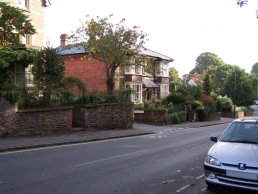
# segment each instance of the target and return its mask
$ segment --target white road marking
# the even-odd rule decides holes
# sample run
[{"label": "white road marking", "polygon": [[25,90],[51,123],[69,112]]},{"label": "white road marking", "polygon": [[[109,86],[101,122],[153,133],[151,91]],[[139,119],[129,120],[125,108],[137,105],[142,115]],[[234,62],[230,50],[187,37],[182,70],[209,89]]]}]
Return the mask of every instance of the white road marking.
[{"label": "white road marking", "polygon": [[105,158],[98,160],[88,162],[84,163],[82,163],[74,165],[76,167],[77,167],[81,166],[95,163],[104,161],[116,158],[127,156],[142,152],[146,151],[148,149],[143,149],[145,150],[140,150],[138,151],[125,154],[118,155],[106,158]]},{"label": "white road marking", "polygon": [[187,185],[186,185],[176,191],[176,193],[178,193],[186,189],[191,185],[189,184]]},{"label": "white road marking", "polygon": [[206,175],[203,174],[197,177],[196,178],[197,180],[200,179]]},{"label": "white road marking", "polygon": [[204,188],[200,191],[204,192],[208,189],[206,188]]}]

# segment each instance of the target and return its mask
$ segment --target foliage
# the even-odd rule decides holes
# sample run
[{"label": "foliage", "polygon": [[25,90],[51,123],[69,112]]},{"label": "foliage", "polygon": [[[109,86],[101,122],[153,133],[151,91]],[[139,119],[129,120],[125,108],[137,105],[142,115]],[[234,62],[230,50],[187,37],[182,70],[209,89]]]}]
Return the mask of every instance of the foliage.
[{"label": "foliage", "polygon": [[232,109],[233,103],[231,99],[232,98],[230,98],[226,96],[219,96],[218,99],[220,100],[221,106],[221,110],[224,111],[231,111]]},{"label": "foliage", "polygon": [[180,78],[177,70],[175,70],[177,69],[173,67],[169,69],[169,91],[172,92],[176,92],[178,88],[182,85],[182,82]]},{"label": "foliage", "polygon": [[169,114],[169,117],[172,123],[174,124],[178,124],[186,121],[186,112],[184,111],[179,111],[181,112],[176,112]]},{"label": "foliage", "polygon": [[25,67],[29,64],[33,63],[33,61],[34,61],[38,51],[33,49],[25,50],[21,50],[12,48],[2,47],[4,48],[0,48],[0,84],[1,82],[0,89],[3,90],[9,90],[14,88],[13,83],[13,77],[14,65],[17,63],[22,65]]},{"label": "foliage", "polygon": [[224,93],[222,94],[226,95],[232,99],[234,104],[235,104],[238,106],[248,106],[253,104],[255,97],[255,95],[252,84],[251,76],[248,74],[243,70],[238,67],[235,67],[235,69],[228,77],[225,83]]},{"label": "foliage", "polygon": [[143,105],[145,111],[146,110],[154,110],[155,108],[155,103],[151,102],[145,101]]},{"label": "foliage", "polygon": [[201,101],[197,100],[190,100],[192,101],[188,101],[185,103],[192,106],[190,107],[194,110],[203,110],[204,108],[203,103]]},{"label": "foliage", "polygon": [[198,85],[196,86],[189,85],[185,84],[183,84],[178,90],[177,92],[181,94],[181,95],[186,97],[188,99],[198,99],[203,92],[202,87]]},{"label": "foliage", "polygon": [[206,94],[202,94],[200,98],[200,100],[202,103],[204,107],[204,109],[208,109],[212,112],[215,112],[217,107],[216,106],[216,101],[210,96]]},{"label": "foliage", "polygon": [[212,91],[212,86],[211,79],[209,74],[206,74],[204,79],[203,86],[203,90],[205,94],[210,95],[210,94]]},{"label": "foliage", "polygon": [[38,90],[42,91],[42,95],[46,104],[46,105],[50,106],[50,102],[52,102],[51,98],[59,98],[59,97],[61,93],[61,85],[64,75],[64,64],[61,59],[59,55],[57,53],[56,49],[52,48],[44,48],[44,49],[40,51],[38,55],[32,68],[32,72],[34,76],[34,82],[35,86]]},{"label": "foliage", "polygon": [[170,104],[171,103],[176,105],[183,104],[184,104],[186,100],[184,96],[179,93],[170,93],[166,98],[164,101],[166,104]]},{"label": "foliage", "polygon": [[20,36],[31,35],[35,34],[36,32],[35,28],[32,25],[30,20],[26,14],[21,10],[16,7],[11,6],[3,2],[0,2],[0,11],[1,15],[0,26],[0,47],[9,46],[7,45],[14,44],[19,44],[19,40]]},{"label": "foliage", "polygon": [[196,62],[194,69],[192,69],[190,73],[192,74],[195,73],[203,73],[203,71],[210,69],[208,68],[217,67],[223,65],[224,63],[221,58],[219,58],[216,54],[209,52],[205,52],[203,53],[197,57]]},{"label": "foliage", "polygon": [[258,77],[258,62],[257,62],[252,66],[251,73],[252,74],[257,77]]},{"label": "foliage", "polygon": [[107,82],[106,80],[108,94],[109,93],[113,93],[114,89],[114,80],[115,72],[118,67],[122,67],[129,64],[133,65],[137,65],[141,64],[145,60],[140,53],[141,49],[143,49],[143,45],[145,41],[146,34],[138,31],[139,27],[135,26],[131,28],[126,28],[124,25],[125,19],[122,19],[118,24],[114,25],[109,21],[112,15],[108,17],[101,18],[97,17],[96,19],[92,18],[86,18],[88,19],[82,27],[78,28],[76,32],[72,37],[75,42],[84,42],[84,45],[90,56],[97,59],[102,61],[105,65],[106,69]]}]

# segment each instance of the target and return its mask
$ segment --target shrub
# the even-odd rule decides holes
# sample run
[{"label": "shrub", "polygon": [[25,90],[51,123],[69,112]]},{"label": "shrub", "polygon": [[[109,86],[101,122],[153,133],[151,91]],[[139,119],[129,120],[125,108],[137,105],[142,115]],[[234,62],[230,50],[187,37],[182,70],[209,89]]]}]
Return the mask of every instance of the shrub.
[{"label": "shrub", "polygon": [[220,99],[221,103],[221,110],[224,111],[231,111],[232,109],[233,103],[231,99],[232,98],[230,98],[226,96],[222,97],[224,96],[219,96],[218,99]]},{"label": "shrub", "polygon": [[181,123],[186,121],[186,112],[184,111],[179,111],[181,112],[176,112],[169,114],[169,117],[172,123],[177,124]]},{"label": "shrub", "polygon": [[167,104],[171,103],[174,104],[178,105],[180,104],[184,104],[186,100],[184,96],[182,94],[178,93],[170,93],[166,98],[164,102]]},{"label": "shrub", "polygon": [[214,112],[216,111],[216,103],[214,99],[212,97],[205,94],[202,94],[200,97],[200,101],[203,103],[204,107],[204,109],[208,109],[209,111]]},{"label": "shrub", "polygon": [[191,105],[191,108],[194,110],[203,110],[204,108],[203,103],[201,101],[195,100],[191,100],[193,101],[188,101],[185,103]]},{"label": "shrub", "polygon": [[148,101],[144,102],[143,106],[144,108],[144,110],[154,110],[155,108],[155,104],[151,102],[146,102]]}]

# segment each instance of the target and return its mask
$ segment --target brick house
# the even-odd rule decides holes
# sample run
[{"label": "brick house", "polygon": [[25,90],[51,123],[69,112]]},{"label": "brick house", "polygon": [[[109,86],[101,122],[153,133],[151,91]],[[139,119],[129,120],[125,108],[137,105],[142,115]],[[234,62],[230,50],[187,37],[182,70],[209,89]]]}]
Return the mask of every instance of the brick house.
[{"label": "brick house", "polygon": [[[44,46],[45,36],[45,20],[45,10],[44,10],[46,6],[45,1],[39,0],[2,0],[2,2],[5,2],[12,6],[17,7],[21,10],[23,10],[23,13],[28,15],[31,20],[31,24],[33,25],[37,32],[36,34],[32,35],[27,35],[24,37],[20,37],[20,42],[19,49],[27,50],[32,48],[36,49],[40,49]],[[14,69],[14,76],[13,80],[15,85],[19,85],[25,81],[27,86],[31,86],[33,77],[32,79],[31,66],[29,65],[26,69],[23,65],[19,64],[15,64]]]},{"label": "brick house", "polygon": [[[162,54],[153,51],[148,49],[143,49],[141,53],[149,58],[149,66],[150,64],[155,67],[154,71],[154,75],[149,73],[145,72],[143,66],[126,66],[122,68],[117,69],[116,83],[115,84],[116,88],[122,87],[130,87],[134,91],[130,97],[131,101],[135,103],[141,103],[146,100],[151,101],[159,101],[164,98],[169,94],[169,63],[173,61],[173,59]],[[69,44],[69,38],[67,34],[62,34],[60,37],[60,42],[61,44],[58,50],[59,55],[63,58],[65,66],[65,77],[74,77],[78,78],[85,83],[87,92],[106,92],[106,82],[105,65],[101,61],[93,59],[89,59],[87,56],[87,52],[83,46],[79,44]]]}]

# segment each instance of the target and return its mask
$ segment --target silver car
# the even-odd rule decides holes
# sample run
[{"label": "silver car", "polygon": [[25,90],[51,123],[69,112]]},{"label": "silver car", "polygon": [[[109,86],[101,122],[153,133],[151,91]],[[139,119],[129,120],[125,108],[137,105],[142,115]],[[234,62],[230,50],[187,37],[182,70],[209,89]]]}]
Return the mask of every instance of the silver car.
[{"label": "silver car", "polygon": [[210,149],[207,154],[204,164],[205,174],[205,180],[208,186],[212,186],[219,185],[228,186],[237,188],[248,189],[258,191],[258,122],[257,118],[247,118],[243,119],[238,119],[232,122],[219,139],[216,137],[211,137],[212,141],[216,142]]}]

